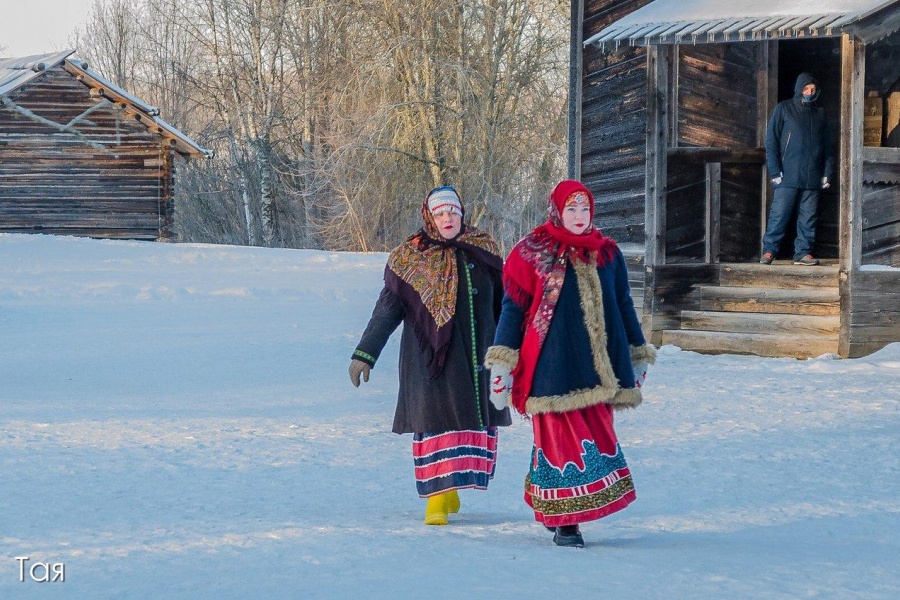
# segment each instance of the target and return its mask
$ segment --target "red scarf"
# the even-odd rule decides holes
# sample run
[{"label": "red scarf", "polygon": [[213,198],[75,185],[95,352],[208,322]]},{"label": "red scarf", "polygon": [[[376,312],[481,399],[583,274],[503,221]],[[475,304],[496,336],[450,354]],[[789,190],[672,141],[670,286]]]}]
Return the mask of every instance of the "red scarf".
[{"label": "red scarf", "polygon": [[586,193],[590,203],[592,220],[594,200],[589,190],[581,182],[566,180],[558,185],[549,198],[549,220],[535,229],[515,246],[504,266],[503,277],[505,293],[526,312],[525,331],[517,365],[513,372],[512,404],[521,413],[525,413],[525,405],[531,390],[536,365],[552,319],[565,276],[567,261],[593,262],[600,267],[612,261],[617,250],[616,244],[592,226],[582,234],[571,233],[563,227],[561,215],[569,198],[578,193]]}]

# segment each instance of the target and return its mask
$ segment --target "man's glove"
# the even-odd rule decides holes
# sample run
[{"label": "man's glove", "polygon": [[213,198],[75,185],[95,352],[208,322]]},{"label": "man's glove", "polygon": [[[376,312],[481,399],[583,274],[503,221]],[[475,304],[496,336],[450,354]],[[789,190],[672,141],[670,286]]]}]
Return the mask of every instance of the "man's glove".
[{"label": "man's glove", "polygon": [[780,174],[776,177],[772,178],[771,180],[774,185],[780,185],[783,179],[783,173],[778,173]]},{"label": "man's glove", "polygon": [[499,364],[494,364],[491,368],[491,377],[490,384],[491,388],[490,401],[497,410],[502,410],[507,406],[513,384],[513,379],[511,373],[511,369],[507,366]]},{"label": "man's glove", "polygon": [[827,177],[823,177],[822,180],[822,189],[828,189],[830,186],[829,178]]},{"label": "man's glove", "polygon": [[368,383],[369,379],[369,375],[371,368],[368,363],[357,359],[352,359],[350,365],[349,370],[350,380],[355,387],[359,387],[360,383],[360,374],[362,374],[363,380]]}]

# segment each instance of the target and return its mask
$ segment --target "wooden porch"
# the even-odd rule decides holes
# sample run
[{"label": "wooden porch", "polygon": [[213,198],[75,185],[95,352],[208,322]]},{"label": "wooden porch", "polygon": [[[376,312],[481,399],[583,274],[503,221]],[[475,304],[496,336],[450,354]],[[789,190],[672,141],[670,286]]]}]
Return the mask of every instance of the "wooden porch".
[{"label": "wooden porch", "polygon": [[778,261],[771,266],[748,263],[726,263],[710,265],[663,265],[654,269],[657,288],[653,319],[657,343],[676,345],[684,349],[705,353],[755,354],[761,356],[807,358],[838,352],[840,321],[839,269],[836,259],[815,267],[796,266],[787,261]]}]

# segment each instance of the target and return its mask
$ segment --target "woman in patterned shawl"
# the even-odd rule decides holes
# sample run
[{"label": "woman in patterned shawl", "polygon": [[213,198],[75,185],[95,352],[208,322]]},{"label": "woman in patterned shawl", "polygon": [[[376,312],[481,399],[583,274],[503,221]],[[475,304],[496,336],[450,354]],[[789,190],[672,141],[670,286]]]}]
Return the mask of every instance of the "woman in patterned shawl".
[{"label": "woman in patterned shawl", "polygon": [[427,499],[425,524],[447,525],[447,514],[459,511],[458,489],[486,489],[493,474],[496,461],[497,427],[511,424],[507,408],[496,409],[490,404],[487,372],[481,364],[494,335],[502,301],[502,261],[492,237],[464,223],[465,210],[453,187],[442,187],[431,191],[422,205],[423,227],[390,253],[385,270],[385,285],[350,363],[351,382],[359,387],[360,375],[366,382],[391,334],[404,322],[400,348],[400,387],[393,427],[394,433],[414,433],[413,448],[416,484],[419,496]]},{"label": "woman in patterned shawl", "polygon": [[613,409],[636,406],[642,401],[641,388],[647,364],[653,362],[656,350],[645,342],[630,295],[626,265],[617,245],[592,226],[594,200],[587,187],[576,181],[562,181],[549,198],[549,219],[517,244],[504,265],[503,281],[506,294],[494,344],[488,351],[485,363],[491,370],[492,386],[491,402],[497,407],[509,403],[522,414],[531,415],[534,438],[531,466],[525,482],[525,501],[534,509],[535,519],[553,531],[556,545],[582,547],[584,543],[578,524],[601,518],[625,508],[635,497],[633,483],[613,427]]}]

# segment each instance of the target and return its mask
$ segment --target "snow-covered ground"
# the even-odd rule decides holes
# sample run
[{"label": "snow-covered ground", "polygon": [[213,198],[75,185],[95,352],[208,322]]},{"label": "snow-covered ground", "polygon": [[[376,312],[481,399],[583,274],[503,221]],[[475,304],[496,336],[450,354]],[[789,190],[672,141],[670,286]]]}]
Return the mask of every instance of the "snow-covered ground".
[{"label": "snow-covered ground", "polygon": [[[462,513],[446,528],[423,526],[424,502],[415,495],[410,438],[389,433],[397,385],[397,334],[366,385],[357,390],[347,381],[346,366],[379,290],[385,256],[0,235],[0,599],[201,598],[539,598],[696,599],[899,598],[900,579],[900,344],[854,361],[708,357],[664,347],[648,381],[644,406],[618,416],[618,432],[635,479],[639,499],[622,513],[583,527],[588,546],[583,550],[556,548],[520,498],[531,445],[529,423],[520,420],[501,433],[498,472],[489,492],[462,492]],[[66,581],[51,583],[19,582],[17,556],[65,564]]]}]

